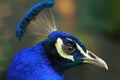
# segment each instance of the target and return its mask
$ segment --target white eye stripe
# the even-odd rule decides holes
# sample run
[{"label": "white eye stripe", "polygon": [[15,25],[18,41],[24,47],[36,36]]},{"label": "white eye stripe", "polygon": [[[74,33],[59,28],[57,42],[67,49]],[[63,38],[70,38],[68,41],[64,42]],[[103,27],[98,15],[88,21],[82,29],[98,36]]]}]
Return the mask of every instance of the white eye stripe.
[{"label": "white eye stripe", "polygon": [[63,42],[61,38],[58,38],[56,43],[55,44],[57,51],[61,57],[68,59],[72,61],[75,61],[72,55],[67,55],[62,49]]},{"label": "white eye stripe", "polygon": [[65,38],[67,39],[71,41],[73,40],[69,38]]},{"label": "white eye stripe", "polygon": [[82,55],[86,57],[91,58],[88,54],[88,49],[85,53],[84,51],[76,42],[77,48],[79,51],[80,51]]}]

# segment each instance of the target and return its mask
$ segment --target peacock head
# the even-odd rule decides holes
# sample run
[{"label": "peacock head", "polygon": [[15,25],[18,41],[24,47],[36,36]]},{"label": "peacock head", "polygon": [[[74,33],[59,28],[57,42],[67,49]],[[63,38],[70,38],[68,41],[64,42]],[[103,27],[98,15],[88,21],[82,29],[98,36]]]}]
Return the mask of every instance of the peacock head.
[{"label": "peacock head", "polygon": [[96,65],[100,67],[102,67],[108,69],[108,67],[104,60],[100,58],[87,49],[83,43],[78,39],[74,36],[70,34],[65,33],[65,32],[58,31],[54,31],[50,33],[48,37],[49,42],[48,40],[49,44],[50,42],[50,46],[53,44],[53,46],[54,47],[50,48],[51,54],[49,55],[53,57],[49,57],[54,61],[51,62],[56,62],[53,64],[57,64],[64,69],[70,68],[70,67],[82,64],[88,63]]},{"label": "peacock head", "polygon": [[17,27],[16,33],[16,37],[20,40],[21,40],[23,36],[27,35],[28,37],[29,35],[36,36],[48,36],[48,37],[45,41],[44,45],[42,45],[46,48],[44,48],[48,56],[47,57],[51,60],[51,64],[55,66],[56,67],[61,67],[65,69],[70,67],[86,63],[94,64],[95,65],[108,69],[107,65],[104,60],[98,57],[86,48],[84,44],[78,39],[74,36],[66,33],[65,32],[57,31],[57,26],[56,28],[55,20],[53,14],[52,9],[51,9],[54,4],[54,1],[52,0],[50,2],[44,1],[35,5],[35,6],[28,11],[24,17],[19,23]]}]

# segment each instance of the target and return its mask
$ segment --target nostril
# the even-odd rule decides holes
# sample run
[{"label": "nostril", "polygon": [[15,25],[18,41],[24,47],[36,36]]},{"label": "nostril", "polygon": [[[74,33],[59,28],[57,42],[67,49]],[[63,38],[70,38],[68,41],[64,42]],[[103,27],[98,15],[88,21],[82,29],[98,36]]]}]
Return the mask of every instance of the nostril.
[{"label": "nostril", "polygon": [[96,58],[96,56],[94,54],[90,53],[88,53],[90,57],[94,58],[95,60]]}]

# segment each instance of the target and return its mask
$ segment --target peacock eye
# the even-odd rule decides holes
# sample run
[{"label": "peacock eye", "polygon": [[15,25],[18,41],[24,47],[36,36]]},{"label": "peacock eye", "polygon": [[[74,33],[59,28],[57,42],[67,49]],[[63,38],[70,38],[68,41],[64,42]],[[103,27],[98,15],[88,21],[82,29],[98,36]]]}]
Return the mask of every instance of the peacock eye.
[{"label": "peacock eye", "polygon": [[72,54],[76,49],[76,48],[75,44],[71,42],[66,42],[68,43],[64,43],[62,47],[64,52],[66,52],[68,54]]}]

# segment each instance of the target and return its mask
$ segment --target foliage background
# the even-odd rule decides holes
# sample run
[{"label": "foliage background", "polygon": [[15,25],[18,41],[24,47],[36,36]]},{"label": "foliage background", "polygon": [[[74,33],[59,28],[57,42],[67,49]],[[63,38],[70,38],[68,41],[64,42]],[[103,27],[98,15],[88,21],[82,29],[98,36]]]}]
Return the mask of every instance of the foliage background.
[{"label": "foliage background", "polygon": [[[57,25],[59,29],[75,35],[76,36],[83,42],[85,43],[88,49],[94,52],[94,53],[102,58],[108,63],[109,69],[108,71],[98,67],[91,65],[88,64],[80,66],[77,66],[65,71],[65,80],[120,80],[120,0],[55,0],[56,4],[55,3],[54,9],[56,20]],[[11,61],[13,56],[20,50],[26,47],[32,46],[34,45],[41,40],[46,39],[43,37],[44,38],[38,37],[28,37],[24,38],[22,42],[17,41],[15,37],[15,33],[16,27],[19,21],[30,8],[31,7],[35,4],[42,0],[0,0],[0,80],[5,80],[7,68]]]}]

